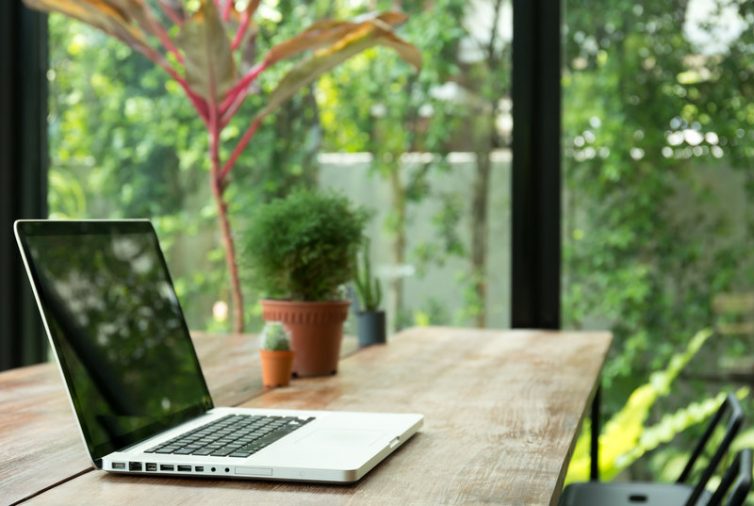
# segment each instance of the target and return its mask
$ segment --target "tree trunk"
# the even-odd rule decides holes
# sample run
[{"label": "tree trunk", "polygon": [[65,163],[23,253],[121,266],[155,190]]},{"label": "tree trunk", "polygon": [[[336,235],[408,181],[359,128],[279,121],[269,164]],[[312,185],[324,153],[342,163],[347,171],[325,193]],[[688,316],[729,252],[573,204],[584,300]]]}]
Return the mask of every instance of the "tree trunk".
[{"label": "tree trunk", "polygon": [[476,327],[486,327],[487,275],[488,221],[488,209],[491,168],[491,150],[488,148],[480,150],[476,153],[476,170],[473,184],[472,203],[472,230],[471,265],[473,289],[478,307],[475,313],[475,321]]},{"label": "tree trunk", "polygon": [[[496,119],[499,112],[498,103],[499,97],[493,90],[488,90],[487,97],[489,111],[480,115],[477,125],[479,129],[476,133],[476,170],[473,184],[472,205],[472,235],[471,264],[473,291],[476,300],[475,323],[477,327],[485,327],[487,323],[487,267],[488,245],[488,213],[491,171],[491,155],[496,142]],[[498,32],[498,23],[502,12],[503,0],[496,0],[493,7],[493,14],[490,35],[486,50],[486,64],[488,77],[497,75],[502,71],[500,67],[500,57],[496,51]]]},{"label": "tree trunk", "polygon": [[388,313],[390,316],[390,333],[400,330],[403,324],[404,298],[404,288],[403,277],[399,270],[405,265],[406,235],[406,201],[405,188],[401,180],[399,166],[388,168],[391,193],[391,202],[394,219],[391,223],[393,238],[391,246],[391,257],[396,270],[395,276],[390,280],[389,287],[391,305]]},{"label": "tree trunk", "polygon": [[244,312],[243,299],[233,237],[228,215],[228,206],[224,199],[224,186],[221,176],[221,165],[219,155],[219,130],[210,128],[210,155],[211,161],[210,182],[213,196],[217,209],[219,223],[231,288],[232,332],[241,334],[244,330]]},{"label": "tree trunk", "polygon": [[213,195],[217,208],[223,246],[225,251],[226,263],[230,280],[231,288],[232,330],[235,334],[244,332],[244,312],[243,299],[235,249],[234,241],[228,215],[227,204],[224,200],[222,189],[213,177],[212,185],[213,187]]}]

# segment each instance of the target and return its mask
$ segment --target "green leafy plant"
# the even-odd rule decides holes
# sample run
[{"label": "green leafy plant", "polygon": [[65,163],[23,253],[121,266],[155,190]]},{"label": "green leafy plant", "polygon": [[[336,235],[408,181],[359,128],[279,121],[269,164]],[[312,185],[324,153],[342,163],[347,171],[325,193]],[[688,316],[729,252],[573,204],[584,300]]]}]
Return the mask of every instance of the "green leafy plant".
[{"label": "green leafy plant", "polygon": [[[206,127],[209,136],[210,184],[216,206],[231,286],[234,331],[242,332],[244,324],[243,299],[231,226],[228,216],[226,193],[234,166],[265,118],[322,75],[358,53],[375,46],[389,47],[418,69],[421,64],[421,55],[415,47],[396,36],[393,30],[408,18],[402,13],[388,12],[351,21],[321,20],[289,39],[273,47],[261,58],[257,60],[256,41],[258,29],[253,19],[261,0],[199,0],[185,3],[179,0],[157,0],[158,12],[145,0],[24,0],[29,7],[50,12],[58,12],[86,23],[118,39],[139,52],[167,73],[182,89]],[[266,103],[251,119],[240,138],[223,133],[242,106],[248,94],[256,92],[255,84],[262,73],[279,62],[308,52],[312,54],[293,65],[267,97]],[[228,136],[236,142],[225,159],[221,144]]]},{"label": "green leafy plant", "polygon": [[260,337],[260,348],[263,349],[273,351],[288,351],[291,349],[290,342],[290,336],[287,330],[281,322],[268,322],[263,329]]},{"label": "green leafy plant", "polygon": [[369,239],[365,239],[363,248],[361,254],[361,265],[358,267],[358,259],[356,259],[357,269],[354,282],[361,305],[363,311],[377,311],[381,305],[382,299],[382,290],[380,281],[372,275],[370,255],[370,243]]},{"label": "green leafy plant", "polygon": [[[599,437],[599,454],[600,476],[606,480],[610,480],[627,468],[646,453],[669,441],[685,430],[703,421],[716,412],[725,395],[719,394],[691,404],[661,418],[659,422],[651,426],[645,426],[651,410],[657,400],[668,395],[673,382],[712,334],[712,330],[704,329],[693,336],[685,350],[673,356],[665,369],[652,374],[647,382],[633,391],[625,405],[605,424],[604,430]],[[590,435],[588,431],[583,431],[576,445],[571,463],[569,467],[566,482],[587,480],[589,476],[590,462]],[[742,389],[738,391],[739,398],[748,395],[748,389]]]},{"label": "green leafy plant", "polygon": [[245,245],[245,260],[251,280],[270,298],[304,301],[332,300],[341,298],[338,288],[353,279],[355,268],[354,256],[362,244],[363,230],[369,215],[365,210],[354,208],[347,198],[331,193],[320,193],[308,190],[298,190],[285,198],[273,201],[261,208],[252,218],[243,238]]}]

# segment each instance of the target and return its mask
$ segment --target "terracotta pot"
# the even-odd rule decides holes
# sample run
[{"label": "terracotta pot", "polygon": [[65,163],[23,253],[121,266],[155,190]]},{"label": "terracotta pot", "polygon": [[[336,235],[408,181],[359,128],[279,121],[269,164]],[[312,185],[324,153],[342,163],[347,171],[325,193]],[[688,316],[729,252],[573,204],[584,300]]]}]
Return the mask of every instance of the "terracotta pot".
[{"label": "terracotta pot", "polygon": [[347,319],[350,301],[301,302],[293,301],[262,300],[263,318],[267,321],[281,321],[292,335],[292,347],[295,352],[293,374],[298,377],[317,376],[335,374],[337,369],[343,332],[343,322]]},{"label": "terracotta pot", "polygon": [[294,355],[294,351],[276,351],[261,349],[259,351],[262,367],[263,386],[269,387],[288,386],[291,378]]}]

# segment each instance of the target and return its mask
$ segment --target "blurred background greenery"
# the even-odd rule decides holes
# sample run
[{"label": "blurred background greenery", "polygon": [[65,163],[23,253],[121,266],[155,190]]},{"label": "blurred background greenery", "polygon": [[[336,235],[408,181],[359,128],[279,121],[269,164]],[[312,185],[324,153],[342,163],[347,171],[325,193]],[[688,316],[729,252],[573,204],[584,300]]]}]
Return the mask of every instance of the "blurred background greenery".
[{"label": "blurred background greenery", "polygon": [[[605,474],[622,477],[674,479],[718,391],[751,384],[754,373],[754,258],[752,251],[754,176],[754,5],[736,0],[673,0],[666,2],[623,0],[566,0],[563,33],[563,327],[612,329],[616,339],[602,378],[605,417],[628,420],[647,451],[631,451],[629,433],[619,430],[605,437]],[[229,195],[231,218],[239,234],[256,207],[301,186],[334,188],[375,212],[369,232],[375,269],[385,285],[388,314],[393,330],[416,324],[509,327],[510,231],[510,78],[511,8],[508,0],[401,1],[397,6],[411,15],[402,35],[422,50],[426,65],[418,76],[387,51],[372,50],[346,63],[307,89],[266,122],[240,160]],[[229,329],[225,272],[209,191],[206,135],[179,89],[151,64],[113,40],[78,23],[53,15],[50,19],[50,212],[53,217],[150,217],[157,226],[191,329],[221,331]],[[395,8],[397,2],[368,0],[313,0],[296,2],[265,1],[260,9],[259,42],[262,50],[322,17],[351,17],[371,10]],[[644,404],[627,402],[631,396],[661,376],[673,384]],[[250,96],[239,118],[260,107],[265,89],[287,68],[283,65],[262,76],[260,94]],[[251,329],[259,328],[259,312],[253,287],[246,288]],[[712,330],[700,344],[692,338],[707,327]],[[672,356],[683,356],[681,368],[672,368]],[[754,445],[754,432],[747,431],[742,439]],[[236,138],[241,132],[231,126],[225,135]]]}]

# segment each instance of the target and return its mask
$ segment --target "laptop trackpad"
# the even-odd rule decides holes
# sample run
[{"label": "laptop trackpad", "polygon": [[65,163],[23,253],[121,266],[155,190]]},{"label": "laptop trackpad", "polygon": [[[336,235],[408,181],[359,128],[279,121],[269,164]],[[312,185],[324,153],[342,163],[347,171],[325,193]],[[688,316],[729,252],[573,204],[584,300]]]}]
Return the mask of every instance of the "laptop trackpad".
[{"label": "laptop trackpad", "polygon": [[345,448],[352,449],[369,447],[379,441],[386,439],[388,435],[383,431],[378,430],[358,429],[342,428],[344,429],[330,428],[317,430],[297,441],[297,446],[302,446],[314,449],[332,450],[334,448]]}]

